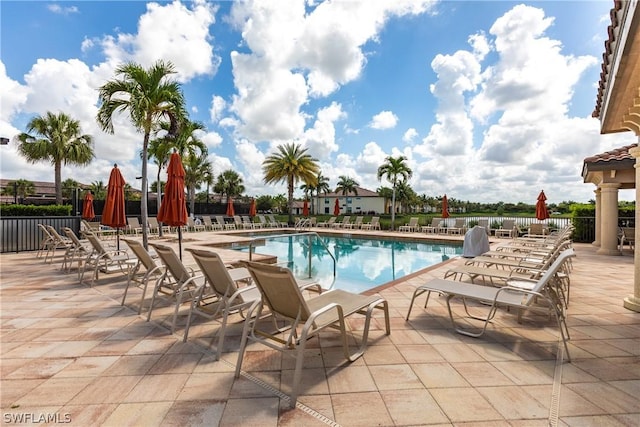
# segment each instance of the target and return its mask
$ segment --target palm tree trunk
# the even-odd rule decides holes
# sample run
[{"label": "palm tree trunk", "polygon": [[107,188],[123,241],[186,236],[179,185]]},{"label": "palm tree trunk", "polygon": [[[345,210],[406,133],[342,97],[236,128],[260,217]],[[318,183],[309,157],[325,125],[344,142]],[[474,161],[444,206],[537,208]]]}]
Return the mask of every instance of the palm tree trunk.
[{"label": "palm tree trunk", "polygon": [[141,211],[143,245],[145,249],[148,249],[148,208],[147,204],[148,196],[148,192],[147,163],[148,153],[149,131],[145,131],[142,156],[142,178],[141,182],[142,188]]},{"label": "palm tree trunk", "polygon": [[392,212],[391,221],[391,231],[394,231],[395,213],[395,197],[396,199],[395,185],[394,185],[392,193],[392,201],[391,214]]},{"label": "palm tree trunk", "polygon": [[62,195],[61,172],[61,161],[56,161],[55,163],[54,170],[55,168],[54,176],[56,200],[56,204],[61,205],[62,205],[63,200],[62,199]]},{"label": "palm tree trunk", "polygon": [[289,226],[292,226],[294,224],[293,219],[293,198],[294,186],[293,177],[289,177],[288,190],[288,207],[289,205],[288,220]]}]

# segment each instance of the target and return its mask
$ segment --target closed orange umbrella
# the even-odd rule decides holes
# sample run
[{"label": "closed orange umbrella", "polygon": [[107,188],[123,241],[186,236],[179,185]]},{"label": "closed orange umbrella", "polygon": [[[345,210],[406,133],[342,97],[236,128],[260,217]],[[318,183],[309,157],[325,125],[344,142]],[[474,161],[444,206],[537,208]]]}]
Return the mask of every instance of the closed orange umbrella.
[{"label": "closed orange umbrella", "polygon": [[[110,175],[107,190],[107,194],[101,220],[101,223],[107,226],[118,229],[126,226],[125,200],[124,189],[125,181],[116,164],[115,163]],[[117,234],[117,247],[119,251],[119,231]]]},{"label": "closed orange umbrella", "polygon": [[546,199],[547,201],[546,195],[545,195],[543,190],[542,190],[539,195],[537,199],[536,208],[536,218],[539,220],[544,220],[550,218],[546,204]]},{"label": "closed orange umbrella", "polygon": [[253,217],[256,216],[257,212],[257,208],[255,199],[252,199],[251,202],[249,210],[249,216]]},{"label": "closed orange umbrella", "polygon": [[449,217],[448,206],[448,202],[446,194],[445,194],[442,199],[442,218],[447,218]]},{"label": "closed orange umbrella", "polygon": [[91,191],[87,191],[83,201],[82,218],[89,221],[93,220],[95,217],[93,202],[94,199],[92,195]]},{"label": "closed orange umbrella", "polygon": [[309,209],[308,202],[305,198],[303,206],[303,216],[309,216]]},{"label": "closed orange umbrella", "polygon": [[179,154],[175,152],[171,154],[167,171],[167,182],[165,188],[165,192],[157,217],[158,221],[162,222],[170,226],[178,227],[179,256],[181,260],[182,250],[181,244],[182,236],[182,231],[181,227],[186,224],[188,215],[186,205],[184,181],[185,173]]},{"label": "closed orange umbrella", "polygon": [[229,217],[233,217],[235,214],[234,206],[233,205],[233,201],[231,197],[228,197],[226,215]]},{"label": "closed orange umbrella", "polygon": [[334,216],[336,216],[340,215],[340,207],[339,200],[340,199],[336,198],[334,208]]}]

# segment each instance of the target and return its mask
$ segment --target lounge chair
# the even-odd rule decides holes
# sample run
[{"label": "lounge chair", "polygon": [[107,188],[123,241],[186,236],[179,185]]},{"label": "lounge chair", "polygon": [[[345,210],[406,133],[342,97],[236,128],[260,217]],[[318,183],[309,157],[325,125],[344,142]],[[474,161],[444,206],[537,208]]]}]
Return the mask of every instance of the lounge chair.
[{"label": "lounge chair", "polygon": [[430,233],[437,233],[440,228],[440,224],[443,220],[440,218],[432,218],[431,224],[430,225],[426,225],[421,227],[421,232]]},{"label": "lounge chair", "polygon": [[331,226],[331,228],[346,228],[347,224],[349,224],[350,220],[351,217],[347,215],[348,216],[344,216],[341,222],[334,222]]},{"label": "lounge chair", "polygon": [[329,220],[321,222],[318,223],[317,226],[320,227],[328,228],[332,228],[335,223],[335,222],[337,219],[337,217],[330,217]]},{"label": "lounge chair", "polygon": [[205,225],[196,223],[196,222],[193,218],[189,217],[187,219],[187,229],[191,231],[197,232],[198,231],[205,231],[206,229]]},{"label": "lounge chair", "polygon": [[[408,321],[416,298],[427,292],[425,304],[426,309],[431,292],[436,292],[446,297],[446,302],[451,323],[456,332],[473,337],[481,337],[494,317],[499,307],[509,306],[517,309],[540,310],[540,306],[534,306],[534,302],[538,299],[545,301],[549,306],[542,308],[546,311],[550,310],[554,314],[567,357],[567,361],[571,361],[567,342],[570,338],[563,306],[560,300],[553,290],[552,281],[557,280],[556,276],[568,259],[576,255],[572,248],[561,253],[545,273],[534,281],[521,281],[507,282],[506,286],[497,288],[474,284],[441,279],[433,279],[424,284],[417,287],[412,297],[406,319]],[[450,302],[454,298],[461,298],[466,314],[470,318],[482,321],[484,326],[476,333],[460,327],[455,322]],[[476,301],[489,306],[486,316],[479,317],[470,313],[467,305],[467,301]]]},{"label": "lounge chair", "polygon": [[366,223],[362,224],[361,229],[366,230],[380,230],[380,225],[379,221],[380,217],[374,216],[369,223]]},{"label": "lounge chair", "polygon": [[155,301],[159,294],[163,294],[170,301],[174,304],[174,311],[171,326],[171,333],[174,333],[178,314],[181,306],[184,302],[192,302],[197,290],[204,282],[204,278],[201,274],[199,275],[192,269],[185,266],[171,247],[155,243],[150,244],[154,247],[165,268],[162,277],[156,281],[147,317],[147,321],[149,321],[155,304]]},{"label": "lounge chair", "polygon": [[[290,270],[276,266],[253,262],[246,263],[263,300],[253,303],[247,313],[236,366],[235,377],[239,377],[248,340],[256,341],[287,354],[289,350],[295,353],[296,362],[290,398],[290,406],[295,407],[305,354],[305,348],[307,341],[329,327],[340,330],[344,356],[350,361],[354,361],[363,355],[366,348],[371,318],[375,308],[384,311],[386,334],[390,335],[390,326],[387,300],[378,295],[367,296],[340,290],[330,290],[310,299],[305,300]],[[365,316],[361,344],[358,350],[351,354],[349,349],[346,318],[357,313]],[[263,303],[268,307],[271,315],[284,325],[278,329],[272,330],[265,328],[266,322],[261,322]]]},{"label": "lounge chair", "polygon": [[206,215],[203,215],[202,218],[203,224],[206,230],[212,231],[216,230],[220,230],[222,229],[217,223],[213,223],[210,216]]},{"label": "lounge chair", "polygon": [[460,235],[466,233],[467,229],[466,224],[466,220],[463,218],[455,218],[455,223],[452,227],[448,227],[447,229],[447,233],[450,234],[456,234]]},{"label": "lounge chair", "polygon": [[345,224],[347,225],[343,228],[356,229],[361,229],[362,225],[363,217],[361,216],[357,216],[354,221],[353,223]]},{"label": "lounge chair", "polygon": [[44,261],[47,262],[51,255],[51,262],[54,256],[57,249],[65,249],[65,253],[71,245],[72,247],[72,242],[68,239],[62,237],[51,225],[38,224],[44,235],[45,236],[41,244],[41,248],[46,251]]},{"label": "lounge chair", "polygon": [[276,227],[277,225],[278,224],[273,224],[269,221],[266,219],[264,215],[257,215],[258,220],[261,228],[265,228]]},{"label": "lounge chair", "polygon": [[73,230],[68,227],[63,227],[63,232],[67,237],[71,243],[66,249],[61,269],[64,271],[69,272],[74,261],[78,262],[78,273],[80,270],[81,261],[85,259],[92,250],[91,244],[85,239],[84,241],[80,240]]},{"label": "lounge chair", "polygon": [[419,224],[418,226],[419,218],[417,217],[411,217],[408,223],[404,225],[401,225],[398,229],[398,231],[412,232],[420,230],[419,229]]},{"label": "lounge chair", "polygon": [[625,243],[628,244],[630,250],[634,250],[635,242],[635,227],[622,227],[619,240],[619,244],[620,250],[623,250]]},{"label": "lounge chair", "polygon": [[268,214],[267,217],[271,223],[275,225],[275,227],[281,228],[285,228],[288,227],[288,223],[278,221],[273,214]]},{"label": "lounge chair", "polygon": [[93,270],[90,283],[90,287],[98,280],[100,271],[106,274],[117,273],[128,274],[130,269],[135,266],[136,260],[130,258],[128,254],[125,250],[107,250],[95,233],[86,233],[86,237],[93,249],[85,259],[83,267],[80,273],[79,281],[82,283],[86,271],[89,269]]},{"label": "lounge chair", "polygon": [[525,237],[536,237],[545,236],[549,234],[549,230],[547,225],[542,223],[531,223],[528,228],[527,235],[526,233]]},{"label": "lounge chair", "polygon": [[506,237],[511,238],[515,237],[517,232],[515,224],[515,220],[505,219],[502,224],[500,228],[495,230],[495,237]]},{"label": "lounge chair", "polygon": [[124,306],[130,285],[133,281],[142,289],[142,293],[138,310],[138,315],[142,311],[149,281],[153,279],[160,279],[164,273],[164,267],[155,262],[151,254],[147,251],[139,240],[129,239],[124,238],[123,240],[129,247],[137,259],[137,263],[129,271],[127,278],[127,282],[121,303]]},{"label": "lounge chair", "polygon": [[252,229],[259,228],[259,225],[254,223],[253,222],[249,216],[241,216],[241,219],[243,228],[248,229]]},{"label": "lounge chair", "polygon": [[220,228],[220,229],[225,230],[227,230],[236,229],[235,224],[236,223],[226,223],[224,218],[222,215],[218,215],[214,217],[216,222]]},{"label": "lounge chair", "polygon": [[[148,217],[149,231],[152,234],[159,234],[160,227],[160,223],[158,221],[156,217]],[[165,225],[162,225],[162,232],[164,233],[168,233],[171,231],[169,226]]]},{"label": "lounge chair", "polygon": [[250,282],[251,276],[247,268],[239,268],[229,269],[224,263],[217,253],[210,251],[191,248],[186,249],[191,252],[194,259],[207,280],[195,291],[195,296],[192,302],[182,340],[186,342],[192,320],[194,314],[219,321],[221,326],[218,335],[216,354],[216,360],[219,360],[222,352],[228,316],[236,311],[243,315],[242,311],[249,308],[251,304],[260,299],[260,293],[255,286],[238,287],[238,282]]},{"label": "lounge chair", "polygon": [[137,235],[138,233],[142,233],[142,227],[137,217],[127,217],[127,226],[126,228],[127,232],[136,234]]}]

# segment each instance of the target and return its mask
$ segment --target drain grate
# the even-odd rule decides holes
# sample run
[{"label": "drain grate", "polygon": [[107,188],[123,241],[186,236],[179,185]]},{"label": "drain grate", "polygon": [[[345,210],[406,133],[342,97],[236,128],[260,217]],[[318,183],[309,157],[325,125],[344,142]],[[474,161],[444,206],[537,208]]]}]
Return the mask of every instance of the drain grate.
[{"label": "drain grate", "polygon": [[563,356],[564,350],[562,339],[558,343],[556,363],[554,372],[553,385],[550,405],[549,422],[549,426],[553,427],[557,427],[558,423],[559,413],[560,396],[562,379],[562,370],[564,355]]}]

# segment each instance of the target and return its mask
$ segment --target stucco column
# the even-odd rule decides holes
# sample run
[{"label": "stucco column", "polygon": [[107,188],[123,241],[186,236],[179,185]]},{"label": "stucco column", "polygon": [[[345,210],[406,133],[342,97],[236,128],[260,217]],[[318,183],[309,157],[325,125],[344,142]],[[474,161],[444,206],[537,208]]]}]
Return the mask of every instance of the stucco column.
[{"label": "stucco column", "polygon": [[597,254],[602,255],[621,255],[618,245],[618,190],[621,184],[615,183],[604,183],[600,185],[602,206],[601,211],[602,215],[601,222],[601,244]]},{"label": "stucco column", "polygon": [[602,215],[601,208],[602,204],[601,195],[601,191],[599,187],[594,191],[595,195],[595,240],[591,245],[597,246],[601,246],[601,232],[602,228],[601,225]]},{"label": "stucco column", "polygon": [[[635,312],[640,312],[640,254],[637,248],[634,251],[634,293],[625,298],[623,302],[624,307]],[[636,159],[635,168],[635,198],[636,202],[635,219],[635,238],[637,243],[640,236],[640,212],[637,205],[640,198],[640,147],[630,148],[629,153]],[[637,141],[640,143],[640,136]]]}]

